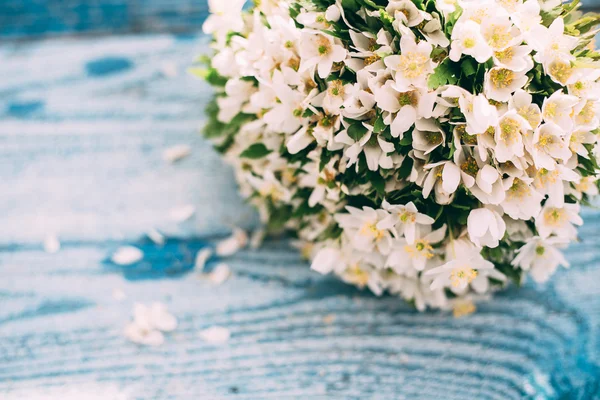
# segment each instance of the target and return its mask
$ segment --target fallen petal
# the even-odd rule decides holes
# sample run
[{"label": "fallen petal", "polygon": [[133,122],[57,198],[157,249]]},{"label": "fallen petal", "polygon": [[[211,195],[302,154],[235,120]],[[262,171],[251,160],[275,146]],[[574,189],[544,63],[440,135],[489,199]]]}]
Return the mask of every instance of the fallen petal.
[{"label": "fallen petal", "polygon": [[195,270],[199,271],[199,272],[203,271],[207,261],[209,260],[212,255],[212,250],[209,248],[204,248],[199,251],[196,255],[195,260],[195,267],[194,265]]},{"label": "fallen petal", "polygon": [[164,304],[156,302],[157,303],[153,303],[150,309],[150,321],[153,327],[161,331],[166,332],[170,332],[176,329],[177,325],[177,320],[172,314],[168,312],[167,308]]},{"label": "fallen petal", "polygon": [[195,207],[192,205],[185,205],[183,206],[174,208],[170,210],[169,214],[171,219],[177,222],[183,222],[190,219],[195,213]]},{"label": "fallen petal", "polygon": [[206,342],[214,344],[222,344],[226,342],[230,339],[230,331],[226,328],[218,326],[214,326],[203,330],[200,333],[200,337]]},{"label": "fallen petal", "polygon": [[148,238],[154,243],[160,246],[164,245],[165,241],[165,237],[159,231],[155,229],[150,229],[147,233]]},{"label": "fallen petal", "polygon": [[58,252],[60,250],[61,246],[59,239],[54,235],[48,235],[44,241],[43,245],[44,249],[47,253],[54,254]]},{"label": "fallen petal", "polygon": [[250,240],[250,248],[255,249],[257,249],[261,247],[264,241],[266,235],[266,231],[263,229],[256,229],[252,234]]},{"label": "fallen petal", "polygon": [[135,247],[131,246],[122,246],[112,255],[111,259],[115,264],[120,265],[130,265],[135,263],[139,261],[143,258],[143,252],[139,249]]},{"label": "fallen petal", "polygon": [[191,148],[189,145],[181,144],[170,147],[163,152],[163,159],[168,162],[173,163],[177,162],[187,157],[191,154]]},{"label": "fallen petal", "polygon": [[227,264],[222,263],[217,265],[214,269],[209,275],[209,279],[212,283],[216,285],[220,285],[226,281],[231,275],[231,270]]},{"label": "fallen petal", "polygon": [[164,344],[164,335],[160,331],[152,330],[148,330],[144,328],[139,326],[134,322],[129,324],[125,327],[124,334],[126,338],[132,342],[139,344],[151,346],[158,346]]}]

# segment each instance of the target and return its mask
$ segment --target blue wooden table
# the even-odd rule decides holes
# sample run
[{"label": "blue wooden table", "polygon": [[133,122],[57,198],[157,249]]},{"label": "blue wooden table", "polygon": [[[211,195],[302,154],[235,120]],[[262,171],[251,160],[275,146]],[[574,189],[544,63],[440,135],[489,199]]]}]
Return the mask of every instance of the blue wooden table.
[{"label": "blue wooden table", "polygon": [[[208,86],[184,73],[194,56],[206,51],[206,38],[192,36],[148,35],[0,44],[0,399],[499,399],[598,399],[600,390],[600,212],[585,210],[586,224],[580,234],[587,239],[568,250],[572,269],[560,272],[550,284],[509,291],[480,306],[475,314],[458,320],[441,313],[418,314],[394,297],[376,297],[314,273],[285,240],[271,240],[258,250],[245,250],[227,260],[234,274],[223,285],[215,286],[192,270],[194,253],[228,235],[232,226],[256,227],[256,214],[239,199],[230,171],[198,133],[203,121],[202,107],[211,96]],[[160,347],[143,347],[128,341],[122,333],[135,302],[148,303],[161,300],[179,320],[179,326]],[[135,245],[145,252],[144,260],[131,266],[116,266],[109,258],[122,245]],[[200,330],[217,325],[230,329],[231,339],[223,345],[209,344],[200,338]],[[174,165],[163,161],[163,150],[178,144],[190,144],[192,156]],[[196,206],[194,218],[182,223],[173,222],[169,210],[188,204]],[[41,242],[56,233],[63,245],[57,254],[45,253]],[[161,247],[145,237],[152,228],[165,233],[170,239]],[[220,260],[212,259],[208,269]]]}]

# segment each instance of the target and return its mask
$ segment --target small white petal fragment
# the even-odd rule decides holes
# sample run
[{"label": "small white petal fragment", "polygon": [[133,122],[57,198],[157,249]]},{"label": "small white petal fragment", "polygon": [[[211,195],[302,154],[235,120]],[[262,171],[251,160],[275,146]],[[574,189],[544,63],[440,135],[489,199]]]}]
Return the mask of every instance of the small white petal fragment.
[{"label": "small white petal fragment", "polygon": [[111,257],[112,262],[118,265],[130,265],[135,263],[139,261],[143,258],[143,252],[139,249],[135,247],[131,246],[123,246],[118,249]]},{"label": "small white petal fragment", "polygon": [[248,237],[245,231],[239,228],[234,228],[232,235],[226,239],[223,240],[217,244],[216,251],[217,255],[224,257],[230,256],[234,254],[243,248],[248,244]]},{"label": "small white petal fragment", "polygon": [[134,321],[126,326],[124,333],[125,337],[134,343],[151,346],[158,346],[164,344],[164,335],[160,331],[156,330],[147,329],[143,326],[139,325]]},{"label": "small white petal fragment", "polygon": [[212,344],[222,344],[227,342],[230,338],[230,331],[226,328],[218,326],[214,326],[201,331],[199,335],[204,341]]},{"label": "small white petal fragment", "polygon": [[195,207],[192,205],[185,205],[183,206],[177,207],[170,210],[169,214],[171,219],[176,222],[183,222],[190,219],[195,213]]},{"label": "small white petal fragment", "polygon": [[222,263],[217,265],[214,269],[208,276],[209,280],[216,285],[221,285],[229,278],[231,274],[231,270],[227,264]]},{"label": "small white petal fragment", "polygon": [[148,238],[154,243],[160,246],[164,245],[165,241],[165,239],[164,235],[157,230],[156,229],[152,229],[147,232],[147,234]]},{"label": "small white petal fragment", "polygon": [[167,162],[171,163],[175,163],[187,157],[191,154],[191,146],[183,144],[179,144],[171,147],[163,151],[163,159]]},{"label": "small white petal fragment", "polygon": [[170,332],[175,330],[177,326],[177,319],[173,315],[169,313],[166,306],[161,303],[156,302],[152,304],[149,310],[150,314],[150,320],[153,327],[163,332]]},{"label": "small white petal fragment", "polygon": [[177,64],[173,62],[165,62],[160,66],[160,70],[163,75],[168,78],[173,78],[177,77],[179,73]]},{"label": "small white petal fragment", "polygon": [[121,289],[115,288],[114,290],[113,288],[112,295],[113,299],[120,302],[125,300],[127,296],[126,296],[125,292]]},{"label": "small white petal fragment", "polygon": [[261,247],[264,241],[266,235],[266,231],[263,229],[256,229],[252,234],[250,239],[250,243],[249,245],[251,249],[257,249]]},{"label": "small white petal fragment", "polygon": [[207,262],[210,258],[212,255],[212,250],[209,248],[203,248],[196,254],[194,267],[196,271],[201,272],[202,272]]},{"label": "small white petal fragment", "polygon": [[50,254],[54,254],[58,252],[61,248],[61,244],[58,238],[54,235],[50,235],[48,236],[47,236],[43,243],[44,251]]}]

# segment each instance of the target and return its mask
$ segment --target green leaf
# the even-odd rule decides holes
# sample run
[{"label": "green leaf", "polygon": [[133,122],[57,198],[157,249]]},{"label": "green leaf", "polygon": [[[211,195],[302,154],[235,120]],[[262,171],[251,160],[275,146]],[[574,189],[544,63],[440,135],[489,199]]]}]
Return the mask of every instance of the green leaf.
[{"label": "green leaf", "polygon": [[358,122],[350,126],[347,130],[348,135],[354,140],[356,141],[360,141],[364,136],[367,132],[368,130],[362,123]]},{"label": "green leaf", "polygon": [[457,84],[458,78],[456,64],[451,62],[449,59],[445,59],[442,63],[439,64],[431,75],[429,79],[428,84],[429,88],[434,90],[442,86],[449,84]]},{"label": "green leaf", "polygon": [[258,159],[264,157],[270,153],[271,153],[271,150],[267,149],[265,145],[261,143],[255,143],[243,151],[240,155],[241,158]]},{"label": "green leaf", "polygon": [[370,181],[377,194],[381,196],[385,195],[385,179],[377,172],[370,175]]},{"label": "green leaf", "polygon": [[403,161],[401,166],[399,170],[398,178],[401,179],[406,179],[411,173],[414,162],[414,160],[410,157],[406,157]]},{"label": "green leaf", "polygon": [[373,132],[377,134],[378,134],[384,131],[387,127],[383,120],[383,116],[381,115],[379,115],[374,124],[374,128]]},{"label": "green leaf", "polygon": [[473,59],[471,58],[467,58],[461,62],[461,69],[463,73],[463,76],[468,77],[472,76],[472,75],[476,74],[477,70],[477,65]]}]

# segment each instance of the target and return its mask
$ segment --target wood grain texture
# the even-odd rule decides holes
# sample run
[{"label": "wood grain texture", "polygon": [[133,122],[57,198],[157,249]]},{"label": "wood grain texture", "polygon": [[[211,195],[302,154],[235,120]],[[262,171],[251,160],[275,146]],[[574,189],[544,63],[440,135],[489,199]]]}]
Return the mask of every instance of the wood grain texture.
[{"label": "wood grain texture", "polygon": [[[477,314],[458,320],[444,313],[416,313],[394,297],[378,298],[312,272],[286,241],[269,241],[261,250],[241,252],[228,261],[235,275],[218,288],[190,270],[194,252],[228,234],[231,225],[256,226],[256,215],[237,197],[231,174],[197,132],[202,122],[202,107],[211,94],[208,87],[183,73],[193,56],[206,50],[205,39],[159,36],[74,40],[54,40],[24,45],[0,44],[0,340],[0,398],[5,399],[475,399],[600,399],[600,213],[587,209],[581,236],[587,239],[569,249],[570,271],[561,271],[553,282],[544,286],[527,285],[520,291],[512,290],[479,307]],[[162,347],[146,348],[127,342],[122,333],[134,302],[164,301],[181,322]],[[120,268],[107,261],[114,250],[125,243],[143,248],[147,258],[132,267]],[[199,338],[199,331],[215,324],[231,329],[232,339],[223,346],[208,345]],[[193,146],[193,155],[175,166],[160,159],[165,147],[184,142]],[[194,220],[175,225],[168,217],[170,207],[190,203],[198,206]],[[64,245],[54,256],[43,252],[41,242],[48,233],[58,233]],[[162,248],[152,244],[143,235],[154,227],[174,237]],[[122,303],[112,298],[113,289],[123,290],[127,297]]]}]

